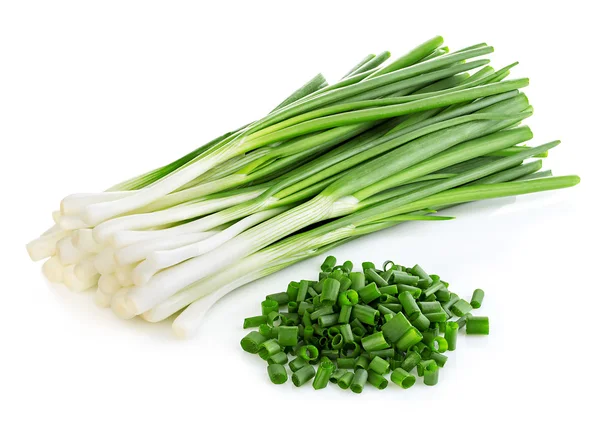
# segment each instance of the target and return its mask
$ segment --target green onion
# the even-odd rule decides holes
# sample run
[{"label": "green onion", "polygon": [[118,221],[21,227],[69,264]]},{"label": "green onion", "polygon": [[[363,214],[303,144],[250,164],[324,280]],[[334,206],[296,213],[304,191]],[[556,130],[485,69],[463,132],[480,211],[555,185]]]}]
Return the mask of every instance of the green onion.
[{"label": "green onion", "polygon": [[367,381],[376,388],[380,390],[384,389],[387,387],[388,383],[387,379],[380,374],[374,371],[369,370],[367,373],[368,374]]},{"label": "green onion", "polygon": [[263,315],[259,315],[261,316],[257,316],[246,318],[244,319],[243,326],[244,329],[249,328],[253,328],[258,327],[262,324],[265,324],[267,321],[267,317]]},{"label": "green onion", "polygon": [[270,339],[259,344],[258,351],[259,356],[264,360],[268,360],[267,359],[282,350],[279,344],[276,339]]},{"label": "green onion", "polygon": [[385,360],[379,356],[375,356],[371,361],[368,366],[367,369],[381,375],[386,374],[389,370],[389,363]]},{"label": "green onion", "polygon": [[337,383],[339,387],[345,390],[346,389],[351,385],[354,378],[354,373],[350,372],[345,373],[339,380],[338,378],[338,383]]},{"label": "green onion", "polygon": [[326,387],[335,369],[335,365],[327,358],[323,358],[319,366],[315,377],[313,381],[313,388],[316,390],[322,389]]},{"label": "green onion", "polygon": [[298,342],[298,326],[280,326],[278,332],[278,343],[282,346],[295,346]]},{"label": "green onion", "polygon": [[344,369],[336,369],[332,374],[329,379],[330,382],[334,384],[337,384],[340,379],[349,372]]},{"label": "green onion", "polygon": [[[364,303],[368,304],[377,299],[381,296],[381,294],[375,283],[371,282],[363,288],[358,290],[358,294]],[[368,271],[373,271],[372,269]]]},{"label": "green onion", "polygon": [[279,308],[279,304],[276,301],[272,300],[266,300],[261,303],[262,313],[262,315],[265,316],[272,312],[277,312]]},{"label": "green onion", "polygon": [[358,394],[362,393],[363,390],[368,378],[368,374],[366,370],[362,368],[358,368],[355,372],[351,382],[350,387],[351,391]]},{"label": "green onion", "polygon": [[404,369],[400,368],[395,368],[392,372],[390,377],[391,381],[404,389],[407,389],[413,386],[416,380],[416,378]]},{"label": "green onion", "polygon": [[289,363],[289,366],[293,373],[294,372],[295,372],[299,369],[309,364],[307,361],[300,357],[297,357]]},{"label": "green onion", "polygon": [[320,299],[322,303],[327,304],[334,304],[337,300],[340,287],[340,282],[332,278],[326,278],[323,284],[323,290]]},{"label": "green onion", "polygon": [[249,333],[242,339],[240,343],[243,350],[253,354],[257,354],[259,350],[260,345],[268,339],[258,332],[254,331]]},{"label": "green onion", "polygon": [[448,346],[448,350],[453,351],[456,349],[456,345],[457,341],[459,327],[458,323],[454,322],[455,321],[451,321],[446,324],[446,328],[444,336],[446,340]]},{"label": "green onion", "polygon": [[471,316],[466,318],[466,334],[471,335],[475,334],[478,335],[489,335],[489,318],[484,316]]},{"label": "green onion", "polygon": [[267,369],[270,380],[275,384],[282,384],[286,382],[288,378],[287,372],[282,364],[273,363],[268,365]]},{"label": "green onion", "polygon": [[472,308],[476,309],[480,308],[484,297],[484,291],[480,289],[476,289],[473,293],[470,304]]},{"label": "green onion", "polygon": [[315,376],[315,371],[312,365],[307,365],[300,368],[292,374],[292,380],[293,384],[297,387],[301,386],[307,382]]}]

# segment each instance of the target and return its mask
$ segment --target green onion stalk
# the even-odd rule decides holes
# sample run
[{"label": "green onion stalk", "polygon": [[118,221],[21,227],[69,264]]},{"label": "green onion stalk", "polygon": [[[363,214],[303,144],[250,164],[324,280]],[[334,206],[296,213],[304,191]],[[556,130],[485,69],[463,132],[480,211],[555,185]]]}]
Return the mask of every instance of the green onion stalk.
[{"label": "green onion stalk", "polygon": [[263,118],[231,131],[169,164],[116,185],[101,193],[75,194],[62,199],[60,210],[54,213],[55,226],[27,246],[33,260],[47,259],[42,270],[51,281],[64,283],[73,290],[85,290],[97,285],[96,303],[127,319],[139,314],[148,321],[160,321],[183,309],[172,328],[183,337],[195,331],[205,313],[217,300],[238,287],[355,238],[410,220],[435,221],[449,219],[434,212],[459,203],[570,187],[578,183],[577,176],[553,177],[537,158],[545,158],[558,141],[534,147],[522,145],[534,136],[529,128],[520,124],[533,113],[523,90],[529,79],[506,80],[515,63],[495,71],[483,57],[494,49],[483,43],[451,53],[437,36],[391,62],[389,52],[364,57],[337,83],[328,84],[321,74],[314,77]]}]

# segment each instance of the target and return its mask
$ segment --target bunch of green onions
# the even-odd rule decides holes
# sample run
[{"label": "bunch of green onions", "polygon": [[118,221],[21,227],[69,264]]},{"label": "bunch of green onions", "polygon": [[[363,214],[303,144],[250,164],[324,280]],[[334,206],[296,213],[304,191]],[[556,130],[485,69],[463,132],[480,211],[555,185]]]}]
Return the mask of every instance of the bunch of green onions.
[{"label": "bunch of green onions", "polygon": [[188,336],[196,330],[204,314],[219,298],[238,287],[346,241],[409,220],[447,220],[434,214],[440,208],[466,202],[564,188],[578,184],[578,176],[551,177],[533,157],[544,157],[559,141],[532,147],[521,145],[532,138],[531,130],[519,124],[533,112],[521,89],[528,85],[528,79],[505,80],[514,64],[495,71],[483,57],[494,49],[483,43],[450,53],[438,36],[390,62],[388,53],[367,56],[337,83],[329,84],[318,74],[264,117],[220,137],[169,164],[111,187],[105,192],[68,195],[52,215],[56,225],[26,246],[32,260],[46,259],[42,270],[51,282],[63,283],[76,292],[96,288],[95,301],[125,319],[137,316],[156,323],[184,309],[172,325],[177,335]]},{"label": "bunch of green onions", "polygon": [[[389,380],[405,389],[412,387],[417,379],[410,371],[416,368],[425,385],[432,386],[438,383],[440,370],[449,358],[446,352],[456,350],[459,330],[466,326],[466,334],[489,335],[489,317],[472,315],[472,310],[480,308],[484,297],[484,291],[476,288],[469,302],[449,290],[450,284],[434,274],[428,274],[420,265],[408,268],[387,260],[379,270],[372,262],[362,262],[362,271],[353,271],[353,264],[350,260],[336,266],[336,257],[328,256],[322,264],[318,280],[303,280],[290,282],[286,291],[268,295],[261,305],[261,315],[245,318],[243,328],[259,328],[247,334],[239,343],[244,351],[258,355],[267,362],[267,372],[274,385],[287,382],[288,374],[284,365],[288,363],[294,385],[298,387],[313,379],[313,389],[323,389],[331,382],[360,394],[367,382],[379,389],[385,389],[389,383],[385,375],[391,372]],[[288,353],[295,357],[289,362]],[[280,311],[286,305],[288,311]]]}]

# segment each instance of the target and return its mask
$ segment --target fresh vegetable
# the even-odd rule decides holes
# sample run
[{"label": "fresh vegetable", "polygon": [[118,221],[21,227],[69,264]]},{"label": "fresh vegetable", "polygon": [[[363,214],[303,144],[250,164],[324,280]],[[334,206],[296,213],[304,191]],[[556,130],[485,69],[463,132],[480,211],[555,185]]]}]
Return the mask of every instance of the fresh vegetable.
[{"label": "fresh vegetable", "polygon": [[[242,349],[267,360],[269,377],[275,384],[284,379],[283,375],[273,380],[271,366],[288,362],[287,352],[296,357],[289,363],[294,385],[300,386],[313,377],[313,389],[324,389],[330,381],[344,389],[348,387],[355,393],[361,393],[367,381],[377,389],[385,389],[388,384],[387,376],[391,370],[390,380],[405,389],[414,386],[416,379],[410,372],[416,368],[425,385],[432,386],[438,383],[440,368],[444,367],[448,358],[444,353],[456,349],[459,327],[459,323],[448,316],[439,300],[448,290],[449,284],[436,275],[427,273],[419,264],[408,268],[387,260],[380,270],[371,262],[362,263],[363,271],[352,271],[350,260],[336,266],[336,258],[329,255],[322,265],[318,280],[303,280],[288,284],[288,291],[304,287],[315,290],[314,295],[304,294],[303,303],[309,304],[303,315],[289,318],[290,325],[279,325],[276,340],[270,333],[271,340],[257,331],[245,336],[241,342]],[[415,299],[408,290],[400,291],[390,284],[400,275],[426,280],[429,286]],[[467,316],[466,320],[467,334],[489,334],[489,321],[487,317]],[[336,289],[345,278],[364,287],[357,292],[352,289],[346,290],[335,299],[331,298],[331,289]],[[390,297],[403,302],[390,309],[380,302]],[[270,314],[285,320],[291,315],[289,311]],[[463,300],[456,298],[452,304],[446,301],[449,311]],[[441,315],[441,321],[430,321],[426,316]],[[339,319],[346,310],[349,314],[344,320]],[[248,324],[250,317],[244,320],[244,329]],[[379,292],[384,288],[388,288],[389,293]],[[427,323],[421,323],[422,316]],[[357,295],[351,299],[347,295]],[[305,334],[310,329],[311,335]],[[316,373],[313,365],[317,365]]]},{"label": "fresh vegetable", "polygon": [[[435,37],[389,63],[390,52],[366,56],[338,82],[329,85],[321,74],[314,77],[262,118],[225,134],[169,164],[123,182],[100,193],[73,194],[64,198],[53,216],[56,225],[26,246],[32,260],[46,259],[42,270],[50,281],[65,284],[75,292],[97,287],[95,299],[99,306],[110,307],[119,317],[127,319],[139,316],[150,322],[159,322],[180,311],[172,326],[178,336],[189,336],[198,328],[207,310],[223,296],[245,284],[358,237],[410,220],[435,221],[450,219],[435,212],[458,203],[572,187],[580,181],[577,176],[553,177],[541,169],[541,158],[559,144],[558,140],[532,148],[521,144],[532,139],[532,130],[519,124],[533,113],[523,90],[529,79],[504,80],[516,63],[494,71],[482,57],[494,51],[484,43],[453,52],[444,47],[442,37]],[[449,315],[464,316],[481,301],[474,295],[473,306],[464,300],[456,301],[447,289],[432,289],[433,278],[417,270],[411,275],[385,268],[381,272],[364,270],[377,288],[359,286],[363,277],[350,274],[315,287],[300,283],[292,292],[269,295],[260,316],[267,316],[286,303],[301,319],[317,293],[329,304],[342,297],[351,302],[361,297],[362,303],[334,314],[323,314],[316,322],[321,329],[354,316],[367,326],[392,318],[401,301],[394,288],[409,292],[414,299],[437,297],[443,311],[417,313],[410,307],[415,334]],[[333,274],[330,260],[324,260],[324,273]],[[312,326],[301,333],[302,338],[315,336]],[[247,325],[269,326],[256,317]],[[352,264],[343,264],[337,270],[351,272]],[[382,306],[366,308],[375,300]],[[373,337],[374,348],[382,345]],[[353,326],[354,337],[361,328]]]}]

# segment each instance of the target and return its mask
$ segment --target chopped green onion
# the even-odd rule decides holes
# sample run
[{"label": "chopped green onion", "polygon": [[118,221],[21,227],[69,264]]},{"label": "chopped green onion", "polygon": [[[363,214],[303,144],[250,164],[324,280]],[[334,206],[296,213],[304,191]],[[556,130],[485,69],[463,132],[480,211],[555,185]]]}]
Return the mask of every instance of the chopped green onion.
[{"label": "chopped green onion", "polygon": [[402,336],[402,338],[395,343],[396,349],[400,351],[406,351],[412,346],[418,343],[423,339],[423,335],[416,328],[412,327]]},{"label": "chopped green onion", "polygon": [[274,364],[280,364],[282,365],[288,363],[288,360],[287,353],[283,351],[279,351],[271,356],[266,360],[269,365]]},{"label": "chopped green onion", "polygon": [[439,375],[439,370],[436,364],[434,369],[425,368],[423,378],[424,384],[428,386],[433,386],[437,384],[438,383]]},{"label": "chopped green onion", "polygon": [[339,315],[339,314],[334,313],[332,314],[323,315],[318,318],[318,325],[324,328],[327,327],[332,326],[338,323]]},{"label": "chopped green onion", "polygon": [[376,325],[379,319],[380,314],[377,310],[372,308],[372,307],[361,304],[357,304],[353,307],[352,316],[357,319],[361,322],[372,326]]},{"label": "chopped green onion", "polygon": [[323,290],[321,294],[321,302],[325,304],[329,304],[333,305],[337,301],[340,288],[340,283],[338,280],[331,278],[326,278],[323,284]]},{"label": "chopped green onion", "polygon": [[266,300],[261,303],[262,313],[262,315],[265,316],[272,312],[277,312],[279,309],[279,305],[276,301],[272,300]]},{"label": "chopped green onion", "polygon": [[337,359],[336,364],[337,362],[337,367],[341,369],[354,369],[356,360],[355,358],[341,357]]},{"label": "chopped green onion", "polygon": [[435,361],[436,363],[440,368],[444,366],[448,358],[449,357],[437,351],[431,351],[428,357],[430,359]]},{"label": "chopped green onion", "polygon": [[295,346],[298,342],[298,326],[280,326],[278,333],[278,341],[281,346]]},{"label": "chopped green onion", "polygon": [[322,265],[321,266],[321,271],[326,272],[331,272],[335,266],[337,261],[335,257],[333,256],[328,256],[324,261]]},{"label": "chopped green onion", "polygon": [[453,314],[459,317],[461,317],[465,315],[471,311],[472,307],[468,302],[463,299],[459,299],[452,307],[451,310]]},{"label": "chopped green onion", "polygon": [[332,374],[329,379],[330,382],[334,384],[337,384],[340,379],[346,374],[348,373],[348,371],[344,369],[336,369]]},{"label": "chopped green onion", "polygon": [[404,311],[409,318],[415,313],[420,311],[419,307],[416,302],[411,293],[407,291],[404,291],[399,294],[398,299],[402,306]]},{"label": "chopped green onion", "polygon": [[288,304],[289,300],[289,296],[288,296],[287,292],[279,292],[281,293],[276,293],[267,295],[266,298],[268,300],[272,300],[277,302],[279,306]]},{"label": "chopped green onion", "polygon": [[484,316],[471,316],[466,318],[466,333],[469,335],[489,335],[489,318]]},{"label": "chopped green onion", "polygon": [[397,368],[392,371],[390,378],[392,382],[406,390],[411,387],[415,384],[416,378],[407,371],[402,368]]},{"label": "chopped green onion", "polygon": [[356,360],[354,364],[354,368],[355,370],[359,368],[366,369],[367,369],[370,363],[369,358],[364,355],[360,355]]},{"label": "chopped green onion", "polygon": [[444,334],[448,347],[448,351],[454,351],[456,348],[459,327],[458,323],[454,322],[455,321],[451,321],[446,323],[446,329]]},{"label": "chopped green onion", "polygon": [[286,382],[288,378],[288,376],[284,366],[276,363],[268,364],[267,370],[270,380],[275,384],[282,384]]},{"label": "chopped green onion", "polygon": [[423,291],[419,288],[414,286],[409,285],[399,284],[397,286],[400,293],[407,291],[408,292],[412,295],[414,299],[418,299]]},{"label": "chopped green onion", "polygon": [[317,390],[325,388],[329,382],[329,380],[335,369],[335,365],[327,358],[323,358],[321,361],[316,373],[316,375],[313,381],[313,389]]},{"label": "chopped green onion", "polygon": [[342,377],[338,379],[338,386],[343,389],[348,389],[350,386],[354,378],[354,373],[352,372],[347,372],[346,374],[342,375]]},{"label": "chopped green onion", "polygon": [[385,349],[390,347],[390,344],[386,340],[382,331],[378,331],[368,336],[362,337],[361,341],[363,348],[368,352],[372,351]]},{"label": "chopped green onion", "polygon": [[244,329],[249,328],[253,328],[258,327],[262,324],[266,323],[267,321],[267,317],[263,315],[259,315],[259,316],[250,317],[244,319],[243,326]]},{"label": "chopped green onion", "polygon": [[349,272],[349,277],[351,281],[351,288],[355,290],[364,288],[366,285],[366,280],[365,276],[363,272]]},{"label": "chopped green onion", "polygon": [[270,357],[280,351],[282,350],[279,344],[276,339],[270,339],[263,342],[259,345],[258,349],[258,353],[261,358],[266,361]]},{"label": "chopped green onion", "polygon": [[288,285],[286,293],[288,294],[288,300],[289,302],[296,301],[297,299],[299,287],[299,283],[293,281],[288,284]]},{"label": "chopped green onion", "polygon": [[253,354],[257,354],[259,350],[259,346],[268,339],[262,335],[258,332],[252,331],[245,336],[241,341],[240,344],[243,350],[249,353]]},{"label": "chopped green onion", "polygon": [[359,299],[359,295],[355,290],[349,289],[351,290],[344,291],[339,294],[338,302],[340,306],[353,306],[358,303]]},{"label": "chopped green onion", "polygon": [[300,357],[297,357],[289,363],[289,366],[292,371],[293,372],[297,372],[296,371],[304,366],[309,365],[307,361]]},{"label": "chopped green onion", "polygon": [[[358,294],[360,298],[366,304],[368,304],[379,298],[381,294],[377,287],[376,283],[372,282],[361,289],[358,290]],[[368,271],[373,271],[372,269]]]},{"label": "chopped green onion", "polygon": [[317,360],[319,356],[319,351],[315,346],[311,345],[305,345],[300,348],[298,352],[298,356],[310,363]]},{"label": "chopped green onion", "polygon": [[316,374],[314,369],[312,365],[307,365],[300,368],[292,374],[292,380],[293,384],[297,387],[301,386],[313,378]]},{"label": "chopped green onion", "polygon": [[338,323],[342,324],[346,324],[350,322],[350,318],[352,313],[352,306],[346,305],[342,305],[340,308],[339,316],[337,320]]},{"label": "chopped green onion", "polygon": [[445,322],[448,318],[448,316],[446,312],[442,310],[439,312],[425,313],[424,315],[430,322],[435,323]]},{"label": "chopped green onion", "polygon": [[[377,288],[377,286],[384,287],[382,286],[387,286],[387,280],[385,280],[376,272],[374,268],[371,268],[365,271],[365,275],[368,280],[372,282],[371,284],[377,285],[374,287]],[[364,300],[364,297],[363,299],[364,301],[368,303],[368,301]],[[360,295],[360,290],[359,293]]]},{"label": "chopped green onion", "polygon": [[419,311],[420,312],[414,312],[409,318],[410,323],[419,330],[421,331],[425,331],[430,325],[430,321],[428,317],[423,314]]},{"label": "chopped green onion", "polygon": [[470,304],[472,308],[476,309],[480,308],[484,297],[484,291],[481,289],[476,289],[473,293]]},{"label": "chopped green onion", "polygon": [[366,370],[359,367],[355,372],[351,382],[350,387],[351,391],[358,394],[362,393],[363,390],[368,378],[368,374]]},{"label": "chopped green onion", "polygon": [[395,343],[402,338],[407,331],[412,327],[411,324],[402,313],[398,313],[398,314],[388,321],[382,325],[381,329],[382,333],[385,337],[390,343]]},{"label": "chopped green onion", "polygon": [[395,284],[400,285],[406,285],[415,287],[419,281],[419,277],[410,275],[404,272],[400,271],[394,271],[393,274],[393,279]]},{"label": "chopped green onion", "polygon": [[378,389],[381,390],[386,388],[388,384],[388,381],[380,374],[374,371],[369,370],[367,373],[368,373],[367,381],[372,385]]},{"label": "chopped green onion", "polygon": [[389,362],[378,356],[375,356],[371,361],[369,364],[367,369],[375,372],[382,375],[387,373],[389,370]]}]

